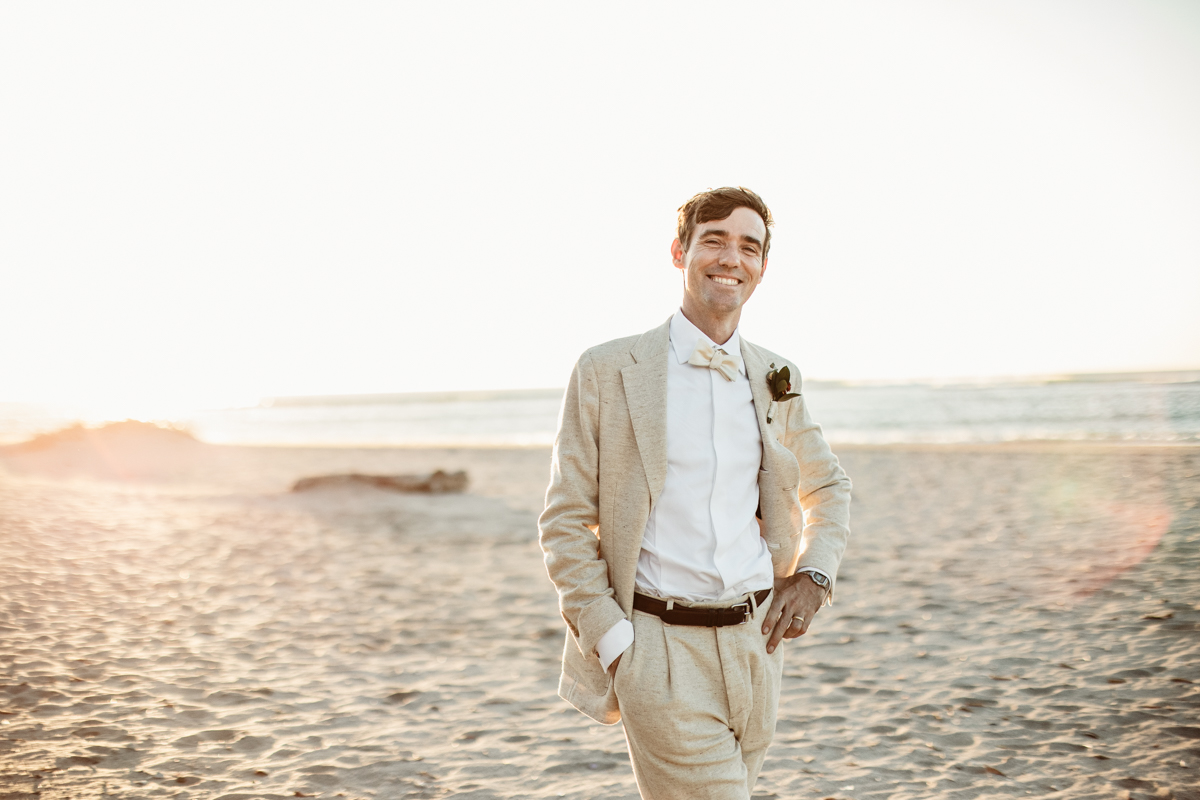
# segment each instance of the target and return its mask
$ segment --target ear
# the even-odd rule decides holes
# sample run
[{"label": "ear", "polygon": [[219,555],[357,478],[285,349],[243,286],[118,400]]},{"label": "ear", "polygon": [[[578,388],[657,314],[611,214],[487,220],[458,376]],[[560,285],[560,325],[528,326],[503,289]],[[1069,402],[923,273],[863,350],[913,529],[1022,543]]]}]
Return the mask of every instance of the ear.
[{"label": "ear", "polygon": [[765,273],[767,269],[767,265],[768,261],[764,257],[762,267],[760,271],[760,277],[759,282],[761,282],[765,276]]},{"label": "ear", "polygon": [[679,239],[675,238],[670,247],[673,265],[679,269],[685,269],[684,258],[684,250]]}]

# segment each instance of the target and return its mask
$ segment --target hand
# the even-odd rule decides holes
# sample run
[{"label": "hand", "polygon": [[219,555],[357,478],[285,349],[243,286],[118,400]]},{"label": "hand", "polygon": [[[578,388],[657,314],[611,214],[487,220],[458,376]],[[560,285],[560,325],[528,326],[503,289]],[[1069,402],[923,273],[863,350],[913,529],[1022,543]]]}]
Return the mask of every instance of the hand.
[{"label": "hand", "polygon": [[776,579],[773,600],[762,629],[763,635],[770,634],[766,647],[767,653],[773,653],[782,638],[796,638],[805,634],[826,596],[826,589],[817,585],[805,572],[783,579]]},{"label": "hand", "polygon": [[611,675],[615,676],[616,671],[623,654],[621,653],[611,662],[608,669]]}]

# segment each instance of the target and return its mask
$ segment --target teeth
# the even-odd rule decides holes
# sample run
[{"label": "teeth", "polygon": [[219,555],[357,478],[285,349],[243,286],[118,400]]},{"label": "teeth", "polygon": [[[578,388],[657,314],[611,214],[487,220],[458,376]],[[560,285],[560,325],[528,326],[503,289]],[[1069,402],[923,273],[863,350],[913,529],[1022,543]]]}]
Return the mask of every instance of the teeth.
[{"label": "teeth", "polygon": [[718,276],[711,276],[712,280],[720,284],[730,286],[735,286],[740,282],[735,279]]}]

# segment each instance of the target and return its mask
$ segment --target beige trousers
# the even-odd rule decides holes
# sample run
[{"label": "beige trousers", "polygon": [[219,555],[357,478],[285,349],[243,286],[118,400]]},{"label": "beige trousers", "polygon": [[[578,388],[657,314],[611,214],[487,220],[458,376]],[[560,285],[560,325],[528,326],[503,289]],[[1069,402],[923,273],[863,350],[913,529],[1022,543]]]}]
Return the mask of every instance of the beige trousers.
[{"label": "beige trousers", "polygon": [[613,677],[635,776],[642,797],[647,800],[748,800],[775,730],[782,666],[783,646],[768,656],[762,626],[771,601],[769,597],[746,624],[717,628],[668,625],[656,616],[635,610],[632,617],[636,640],[623,656]]}]

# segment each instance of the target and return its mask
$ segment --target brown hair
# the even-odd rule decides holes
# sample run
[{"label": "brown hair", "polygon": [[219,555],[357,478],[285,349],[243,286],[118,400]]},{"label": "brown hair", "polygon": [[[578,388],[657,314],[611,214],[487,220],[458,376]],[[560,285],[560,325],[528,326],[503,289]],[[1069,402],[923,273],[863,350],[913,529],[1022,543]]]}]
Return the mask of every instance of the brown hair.
[{"label": "brown hair", "polygon": [[686,252],[692,235],[697,224],[727,218],[737,207],[746,207],[757,213],[763,219],[766,230],[762,256],[765,262],[769,249],[773,219],[770,211],[763,200],[754,192],[744,187],[725,187],[717,189],[709,189],[694,196],[678,209],[677,237]]}]

